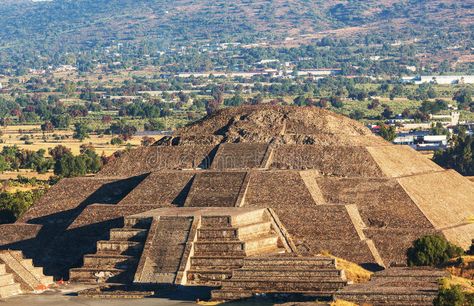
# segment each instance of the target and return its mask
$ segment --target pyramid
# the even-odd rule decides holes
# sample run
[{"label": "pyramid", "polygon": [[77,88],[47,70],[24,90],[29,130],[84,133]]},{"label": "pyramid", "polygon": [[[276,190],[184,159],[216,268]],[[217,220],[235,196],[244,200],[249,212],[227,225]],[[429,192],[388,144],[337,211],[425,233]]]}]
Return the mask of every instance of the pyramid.
[{"label": "pyramid", "polygon": [[[415,239],[428,234],[439,234],[467,250],[474,235],[474,184],[454,171],[444,169],[407,147],[393,145],[372,133],[360,123],[329,111],[312,107],[266,106],[247,106],[220,110],[160,140],[152,146],[131,150],[108,164],[94,177],[63,179],[14,224],[0,225],[0,245],[2,249],[17,249],[43,267],[46,274],[81,281],[107,282],[107,278],[135,283],[218,284],[231,276],[232,269],[242,267],[245,258],[289,255],[311,258],[324,252],[367,266],[391,267],[405,264],[407,250]],[[332,284],[343,285],[340,279]]]}]

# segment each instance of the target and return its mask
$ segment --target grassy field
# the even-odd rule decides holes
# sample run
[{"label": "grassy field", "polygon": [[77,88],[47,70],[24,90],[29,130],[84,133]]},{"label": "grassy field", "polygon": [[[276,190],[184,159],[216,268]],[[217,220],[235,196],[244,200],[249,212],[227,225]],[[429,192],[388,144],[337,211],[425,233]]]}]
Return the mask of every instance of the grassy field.
[{"label": "grassy field", "polygon": [[[90,137],[81,142],[78,140],[72,138],[73,132],[69,130],[58,130],[51,133],[47,133],[43,134],[39,125],[23,125],[21,126],[8,126],[0,130],[3,132],[1,139],[4,143],[0,143],[0,149],[6,146],[17,146],[24,149],[36,151],[40,149],[45,149],[46,151],[59,145],[63,145],[71,149],[74,154],[80,154],[80,145],[87,144],[93,145],[99,155],[104,154],[108,156],[119,150],[122,150],[126,148],[127,144],[134,146],[139,146],[141,142],[141,137],[135,137],[121,145],[110,145],[111,135],[90,135]],[[19,139],[26,136],[29,138],[29,144],[25,143],[25,140]]]}]

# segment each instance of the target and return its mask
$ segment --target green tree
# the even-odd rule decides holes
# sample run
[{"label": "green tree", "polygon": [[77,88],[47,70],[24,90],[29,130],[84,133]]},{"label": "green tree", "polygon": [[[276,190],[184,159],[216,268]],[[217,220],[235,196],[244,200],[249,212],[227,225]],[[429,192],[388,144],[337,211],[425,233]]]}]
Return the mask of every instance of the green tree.
[{"label": "green tree", "polygon": [[474,175],[474,136],[467,136],[463,131],[460,134],[454,137],[454,145],[451,147],[443,151],[436,151],[433,158],[434,162],[445,168],[454,169],[463,175],[472,176]]},{"label": "green tree", "polygon": [[87,169],[86,160],[83,158],[77,158],[71,154],[67,154],[60,159],[56,161],[54,169],[54,173],[59,176],[64,177],[72,177],[83,176],[87,173]]},{"label": "green tree", "polygon": [[24,213],[45,193],[41,190],[35,190],[33,191],[19,191],[14,193],[4,192],[0,192],[0,223],[12,223]]},{"label": "green tree", "polygon": [[89,173],[96,173],[101,169],[102,165],[102,161],[100,157],[95,151],[95,150],[91,148],[87,148],[77,157],[75,158],[83,158],[86,166],[86,172]]},{"label": "green tree", "polygon": [[133,136],[137,131],[136,127],[130,124],[129,124],[124,120],[119,120],[111,125],[108,131],[112,134],[119,135],[126,141],[132,138]]},{"label": "green tree", "polygon": [[144,129],[147,131],[161,131],[165,129],[166,128],[164,122],[163,124],[162,120],[156,119],[151,119],[146,123],[144,125]]},{"label": "green tree", "polygon": [[466,296],[462,289],[460,285],[456,285],[450,288],[440,288],[438,295],[434,301],[433,304],[435,306],[462,306],[467,305],[466,302],[467,301]]},{"label": "green tree", "polygon": [[389,106],[387,106],[387,108],[386,106],[381,114],[383,118],[389,119],[393,117],[393,112]]},{"label": "green tree", "polygon": [[66,96],[71,97],[74,93],[76,91],[76,87],[75,83],[70,81],[66,81],[61,89],[61,90]]},{"label": "green tree", "polygon": [[69,115],[65,114],[61,115],[53,115],[51,118],[51,122],[54,127],[57,128],[65,129],[69,127],[71,119]]},{"label": "green tree", "polygon": [[385,124],[381,123],[383,124],[379,124],[380,128],[379,135],[382,137],[386,140],[391,142],[392,141],[396,138],[397,134],[396,135],[396,130],[394,126],[389,126]]},{"label": "green tree", "polygon": [[3,155],[0,155],[0,172],[4,173],[2,172],[9,170],[10,170],[11,166],[10,164]]},{"label": "green tree", "polygon": [[330,99],[330,101],[331,105],[335,108],[342,108],[344,105],[341,98],[337,96],[332,96]]},{"label": "green tree", "polygon": [[434,135],[449,135],[449,131],[441,124],[443,123],[438,122],[437,123],[432,125],[431,129],[431,133]]},{"label": "green tree", "polygon": [[365,115],[365,113],[363,111],[359,110],[355,110],[349,114],[349,117],[355,120],[359,120],[363,118]]},{"label": "green tree", "polygon": [[124,142],[122,138],[118,137],[115,137],[110,140],[110,144],[113,145],[117,146],[123,144],[123,142]]},{"label": "green tree", "polygon": [[245,103],[245,100],[241,95],[237,94],[232,97],[224,100],[224,105],[229,106],[239,106]]},{"label": "green tree", "polygon": [[428,235],[414,241],[413,246],[407,250],[407,262],[409,266],[437,266],[446,262],[450,259],[461,255],[464,253],[463,249],[451,243],[442,237],[435,235]]},{"label": "green tree", "polygon": [[75,123],[74,128],[73,138],[82,141],[85,139],[90,137],[89,134],[91,131],[91,129],[86,124],[82,123],[78,122],[80,123]]},{"label": "green tree", "polygon": [[52,158],[56,161],[60,159],[65,155],[70,154],[70,155],[72,154],[71,149],[68,148],[62,145],[59,145],[49,150],[49,153]]},{"label": "green tree", "polygon": [[458,105],[459,103],[459,108],[465,108],[469,106],[472,102],[472,91],[468,88],[463,88],[458,91],[455,94],[453,98],[453,100],[457,101]]}]

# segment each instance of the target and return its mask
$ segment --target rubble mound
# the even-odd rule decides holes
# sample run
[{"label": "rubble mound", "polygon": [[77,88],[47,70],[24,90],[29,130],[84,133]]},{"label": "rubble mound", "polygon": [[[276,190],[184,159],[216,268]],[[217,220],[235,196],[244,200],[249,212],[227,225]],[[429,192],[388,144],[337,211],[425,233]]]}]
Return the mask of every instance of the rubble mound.
[{"label": "rubble mound", "polygon": [[373,136],[371,132],[361,124],[348,118],[323,109],[312,107],[302,107],[298,108],[281,106],[245,106],[238,108],[229,108],[220,110],[188,126],[179,129],[175,134],[160,141],[157,145],[168,144],[178,145],[230,143],[264,143],[293,144],[318,144],[323,145],[350,144],[355,145],[362,142],[366,145],[380,145],[384,142],[379,138]]}]

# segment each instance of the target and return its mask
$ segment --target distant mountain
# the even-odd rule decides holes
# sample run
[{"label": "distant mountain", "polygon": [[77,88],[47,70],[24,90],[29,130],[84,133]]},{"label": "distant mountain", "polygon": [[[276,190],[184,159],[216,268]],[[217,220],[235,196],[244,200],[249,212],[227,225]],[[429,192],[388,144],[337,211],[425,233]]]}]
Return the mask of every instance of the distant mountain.
[{"label": "distant mountain", "polygon": [[7,55],[16,56],[22,51],[40,58],[58,52],[89,50],[117,42],[132,43],[144,41],[167,45],[190,44],[196,41],[235,41],[246,42],[265,41],[279,45],[295,45],[326,36],[349,37],[371,34],[403,39],[407,37],[433,37],[433,32],[443,30],[447,33],[468,39],[472,32],[474,16],[474,5],[472,1],[429,0],[358,0],[344,1],[322,0],[185,0],[57,0],[45,2],[0,0],[0,63]]},{"label": "distant mountain", "polygon": [[474,15],[474,3],[467,1],[436,1],[354,0],[350,1],[266,0],[261,1],[241,0],[200,0],[196,1],[184,0],[80,0],[74,1],[57,0],[49,2],[7,1],[0,8],[0,39],[4,45],[17,41],[33,39],[65,49],[64,42],[81,45],[87,45],[91,42],[113,39],[125,40],[164,39],[183,41],[189,39],[225,38],[242,39],[261,36],[278,39],[293,36],[313,34],[323,31],[351,27],[369,26],[374,30],[389,26],[402,28],[409,27],[460,27],[471,25]]}]

